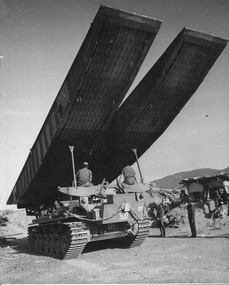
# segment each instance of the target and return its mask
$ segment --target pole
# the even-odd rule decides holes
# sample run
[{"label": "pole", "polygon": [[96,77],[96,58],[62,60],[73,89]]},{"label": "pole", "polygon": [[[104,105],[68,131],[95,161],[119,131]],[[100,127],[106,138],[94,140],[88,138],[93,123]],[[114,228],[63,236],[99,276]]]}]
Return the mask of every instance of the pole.
[{"label": "pole", "polygon": [[2,76],[1,72],[2,66],[1,60],[5,57],[1,56],[0,57],[0,95],[1,95],[5,94],[3,92],[2,81],[1,74]]},{"label": "pole", "polygon": [[134,152],[136,159],[139,172],[141,180],[141,183],[144,183],[143,177],[141,171],[139,163],[137,154],[137,150],[136,149],[132,149],[133,153]]},{"label": "pole", "polygon": [[69,148],[71,152],[72,161],[73,173],[75,188],[77,186],[76,181],[75,167],[74,158],[73,152],[74,150],[74,146],[69,146]]}]

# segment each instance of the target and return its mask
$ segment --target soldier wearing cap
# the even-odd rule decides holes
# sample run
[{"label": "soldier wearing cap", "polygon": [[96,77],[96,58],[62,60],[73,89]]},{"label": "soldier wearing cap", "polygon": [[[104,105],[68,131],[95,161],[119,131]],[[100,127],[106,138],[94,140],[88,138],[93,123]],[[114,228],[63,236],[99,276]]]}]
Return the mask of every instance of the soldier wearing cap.
[{"label": "soldier wearing cap", "polygon": [[77,186],[91,186],[92,184],[92,174],[91,170],[88,169],[88,162],[84,162],[84,167],[77,172],[76,174]]}]

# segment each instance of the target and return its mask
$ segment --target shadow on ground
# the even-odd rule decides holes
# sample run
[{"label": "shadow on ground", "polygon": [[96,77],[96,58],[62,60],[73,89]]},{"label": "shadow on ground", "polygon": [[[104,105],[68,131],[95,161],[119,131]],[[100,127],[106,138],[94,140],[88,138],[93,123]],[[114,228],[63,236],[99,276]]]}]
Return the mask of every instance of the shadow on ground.
[{"label": "shadow on ground", "polygon": [[[38,256],[42,256],[44,255],[38,253],[32,252],[29,248],[28,242],[28,238],[26,237],[21,238],[19,237],[13,237],[9,235],[7,236],[0,236],[0,247],[3,248],[12,248],[15,252],[11,253],[14,254],[18,254],[23,253]],[[107,240],[97,241],[92,243],[88,243],[83,251],[83,253],[87,253],[96,251],[100,251],[109,249],[122,248],[126,248],[126,246],[122,239],[109,239],[111,240]],[[223,233],[225,234],[213,235],[197,235],[197,237],[191,239],[204,239],[225,238],[229,238],[229,233]],[[176,238],[190,239],[191,237],[190,235],[187,234],[183,235],[169,235],[162,239],[174,239],[172,238],[178,239]],[[159,236],[161,235],[155,235],[151,234],[147,237],[150,238],[163,238]],[[19,236],[20,234],[16,235]]]},{"label": "shadow on ground", "polygon": [[88,243],[83,251],[83,253],[90,252],[99,251],[108,249],[121,248],[126,248],[126,246],[122,239],[110,239],[108,240],[103,240],[90,243]]},{"label": "shadow on ground", "polygon": [[[27,237],[19,238],[7,236],[1,237],[0,235],[0,247],[3,248],[11,248],[15,250],[15,252],[11,254],[17,254],[24,253],[39,256],[43,256],[43,254],[35,253],[37,252],[32,252],[29,248],[28,239]],[[97,241],[92,243],[88,243],[83,251],[83,253],[85,253],[104,250],[108,249],[121,248],[125,248],[125,245],[124,245],[122,240],[111,240]]]},{"label": "shadow on ground", "polygon": [[[229,238],[229,233],[225,233],[225,234],[216,235],[212,236],[202,235],[197,235],[196,237],[192,237],[188,235],[177,235],[163,237],[166,238],[172,239],[175,238],[188,238],[197,239],[202,238],[200,239],[211,238]],[[163,238],[157,235],[149,235],[148,238]]]},{"label": "shadow on ground", "polygon": [[0,237],[0,247],[3,248],[10,248],[14,250],[14,252],[11,252],[12,255],[21,254],[21,253],[30,254],[38,256],[42,256],[43,255],[38,253],[32,252],[29,248],[28,241],[27,237],[20,238],[10,237],[11,236],[7,237]]}]

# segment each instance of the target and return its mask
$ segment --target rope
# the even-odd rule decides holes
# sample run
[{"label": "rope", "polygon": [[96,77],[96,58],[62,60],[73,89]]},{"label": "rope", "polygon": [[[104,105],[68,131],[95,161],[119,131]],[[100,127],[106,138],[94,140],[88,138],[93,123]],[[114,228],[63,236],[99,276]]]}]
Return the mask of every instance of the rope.
[{"label": "rope", "polygon": [[76,214],[72,214],[72,213],[66,210],[64,210],[65,212],[74,217],[75,217],[80,220],[85,221],[96,222],[101,221],[105,221],[110,219],[117,215],[120,211],[121,213],[121,209],[122,205],[118,208],[117,212],[109,217],[102,219],[97,220],[95,219],[89,219],[81,217]]}]

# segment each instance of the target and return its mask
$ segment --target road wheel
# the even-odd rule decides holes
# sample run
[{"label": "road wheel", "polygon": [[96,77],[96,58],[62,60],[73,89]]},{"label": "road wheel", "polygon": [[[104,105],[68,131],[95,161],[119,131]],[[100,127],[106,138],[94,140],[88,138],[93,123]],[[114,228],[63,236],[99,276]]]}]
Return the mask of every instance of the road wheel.
[{"label": "road wheel", "polygon": [[54,234],[50,234],[49,237],[49,247],[51,256],[55,255],[55,247]]},{"label": "road wheel", "polygon": [[63,259],[66,254],[69,248],[70,242],[69,236],[66,234],[62,234],[61,237],[61,255]]},{"label": "road wheel", "polygon": [[29,234],[29,247],[31,251],[34,251],[35,249],[35,233],[31,232]]},{"label": "road wheel", "polygon": [[43,251],[43,235],[42,234],[38,234],[37,239],[38,237],[38,251],[41,252]]},{"label": "road wheel", "polygon": [[44,251],[47,255],[49,252],[49,235],[48,234],[44,234],[43,241],[44,247]]},{"label": "road wheel", "polygon": [[39,251],[38,238],[38,233],[34,233],[34,249],[37,253]]},{"label": "road wheel", "polygon": [[61,237],[59,233],[55,233],[57,234],[54,234],[54,243],[55,251],[57,255],[57,256],[61,255]]}]

